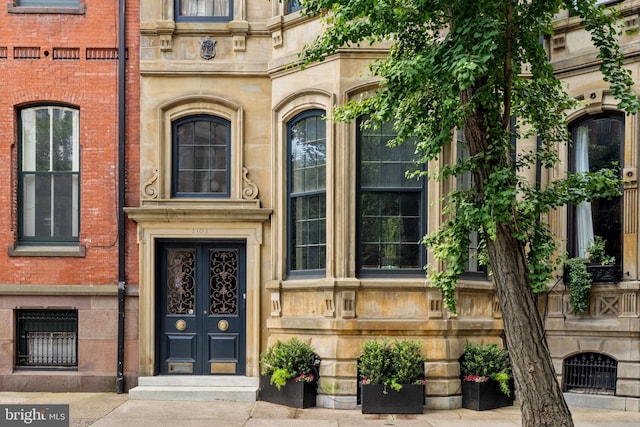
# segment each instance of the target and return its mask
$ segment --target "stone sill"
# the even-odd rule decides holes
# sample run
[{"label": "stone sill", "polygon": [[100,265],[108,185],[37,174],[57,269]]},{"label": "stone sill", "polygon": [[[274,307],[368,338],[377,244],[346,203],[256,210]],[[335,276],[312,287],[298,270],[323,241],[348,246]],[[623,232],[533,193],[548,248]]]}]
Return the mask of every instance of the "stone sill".
[{"label": "stone sill", "polygon": [[8,2],[7,9],[8,13],[21,14],[59,14],[82,15],[86,15],[86,4],[80,3],[78,8],[70,7],[46,7],[24,6],[17,6],[12,2]]},{"label": "stone sill", "polygon": [[82,245],[70,246],[49,246],[39,245],[35,246],[15,245],[8,245],[8,256],[11,257],[86,257],[86,247]]}]

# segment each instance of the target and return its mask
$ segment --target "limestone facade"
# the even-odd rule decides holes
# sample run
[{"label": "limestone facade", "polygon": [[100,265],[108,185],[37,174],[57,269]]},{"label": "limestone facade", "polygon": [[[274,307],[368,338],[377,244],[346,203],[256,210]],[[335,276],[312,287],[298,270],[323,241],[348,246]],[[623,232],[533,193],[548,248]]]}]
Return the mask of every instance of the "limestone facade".
[{"label": "limestone facade", "polygon": [[[492,282],[481,275],[460,278],[458,297],[459,314],[454,319],[447,314],[438,291],[430,287],[423,274],[358,276],[357,258],[356,125],[331,122],[331,108],[376,88],[377,81],[369,75],[367,64],[387,53],[385,45],[344,49],[322,62],[305,68],[290,67],[305,43],[311,42],[320,29],[320,20],[307,20],[297,12],[287,13],[287,2],[256,0],[235,0],[229,20],[212,22],[186,21],[176,18],[175,0],[141,0],[140,102],[140,205],[127,208],[128,216],[137,223],[139,252],[139,376],[158,375],[160,330],[159,300],[161,267],[157,249],[162,242],[240,241],[246,246],[246,283],[245,376],[260,375],[259,355],[273,341],[294,336],[310,341],[322,359],[319,406],[349,408],[356,406],[358,349],[364,340],[383,337],[420,339],[427,358],[427,406],[433,408],[459,407],[461,389],[458,359],[466,342],[501,342],[502,322]],[[637,123],[635,117],[625,117],[625,168],[635,179],[625,186],[625,224],[631,232],[625,234],[624,280],[616,285],[598,287],[594,292],[592,314],[579,318],[568,313],[561,283],[550,295],[547,322],[551,347],[561,381],[563,359],[581,351],[602,351],[619,361],[619,391],[630,398],[640,397],[637,243]],[[298,114],[317,109],[326,114],[326,266],[320,275],[288,275],[287,126]],[[176,120],[197,116],[213,116],[229,123],[229,188],[223,197],[177,197],[174,190],[176,179],[174,140]],[[566,52],[550,39],[551,60],[575,97],[595,90],[602,109],[616,108],[592,62],[581,59],[593,56],[574,18],[559,19],[558,25],[566,31]],[[439,226],[440,198],[453,183],[426,183],[427,231]],[[566,212],[558,211],[549,218],[560,239],[566,239]],[[598,106],[593,102],[571,116],[586,115]],[[519,141],[521,151],[535,145],[535,141]],[[449,160],[458,155],[454,149],[443,156]],[[632,58],[628,64],[637,76],[637,65]],[[630,38],[628,49],[633,50],[638,40]],[[640,2],[625,1],[632,10]]]}]

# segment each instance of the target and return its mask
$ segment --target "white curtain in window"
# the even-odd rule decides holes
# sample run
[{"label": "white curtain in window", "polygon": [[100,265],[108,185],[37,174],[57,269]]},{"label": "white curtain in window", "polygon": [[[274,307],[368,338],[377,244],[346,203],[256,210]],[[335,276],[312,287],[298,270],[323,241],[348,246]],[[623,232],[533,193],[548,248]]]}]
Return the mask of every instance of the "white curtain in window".
[{"label": "white curtain in window", "polygon": [[[593,224],[591,202],[582,202],[576,208],[575,220],[576,224],[577,241],[576,256],[581,257],[585,257],[586,253],[586,249],[594,240]],[[574,149],[576,165],[576,172],[589,172],[589,167],[588,147],[589,143],[589,129],[585,126],[577,127],[575,145]]]},{"label": "white curtain in window", "polygon": [[181,0],[181,15],[186,16],[229,16],[229,0]]},{"label": "white curtain in window", "polygon": [[229,0],[217,0],[214,4],[214,16],[229,16]]}]

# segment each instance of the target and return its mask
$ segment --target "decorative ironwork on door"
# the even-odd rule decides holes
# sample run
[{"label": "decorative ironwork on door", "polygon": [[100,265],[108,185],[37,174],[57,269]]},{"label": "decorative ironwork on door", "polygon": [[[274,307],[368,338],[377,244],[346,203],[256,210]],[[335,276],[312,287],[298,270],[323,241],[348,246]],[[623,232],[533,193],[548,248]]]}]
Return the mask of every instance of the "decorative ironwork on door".
[{"label": "decorative ironwork on door", "polygon": [[195,251],[176,249],[169,249],[167,259],[167,314],[193,314],[195,303]]},{"label": "decorative ironwork on door", "polygon": [[238,250],[211,250],[210,255],[210,313],[213,315],[234,315],[238,313]]}]

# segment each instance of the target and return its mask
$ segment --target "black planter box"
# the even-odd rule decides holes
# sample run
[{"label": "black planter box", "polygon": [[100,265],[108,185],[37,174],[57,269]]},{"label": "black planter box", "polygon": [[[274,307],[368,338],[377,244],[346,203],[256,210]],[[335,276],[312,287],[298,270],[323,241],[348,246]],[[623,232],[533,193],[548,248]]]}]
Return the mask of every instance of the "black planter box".
[{"label": "black planter box", "polygon": [[298,408],[316,407],[317,386],[317,382],[296,382],[295,379],[288,379],[285,385],[280,390],[274,385],[270,384],[270,376],[260,376],[260,388],[259,395],[261,400],[277,404]]},{"label": "black planter box", "polygon": [[484,382],[473,382],[462,380],[462,407],[478,411],[488,410],[506,406],[512,406],[514,402],[514,398],[513,383],[510,384],[511,392],[509,396],[505,395],[500,389],[498,382],[491,380]]},{"label": "black planter box", "polygon": [[361,408],[363,414],[423,414],[425,399],[425,389],[424,385],[410,384],[404,384],[402,388],[398,391],[393,390],[390,386],[386,386],[379,384],[363,384],[361,387]]},{"label": "black planter box", "polygon": [[[618,265],[587,264],[587,270],[591,276],[591,280],[593,284],[598,283],[616,283],[620,281],[621,277]],[[564,266],[563,279],[565,286],[569,286],[569,275],[570,267]]]},{"label": "black planter box", "polygon": [[616,265],[587,264],[587,271],[591,274],[592,282],[595,283],[614,283],[619,281],[618,273],[618,269]]}]

